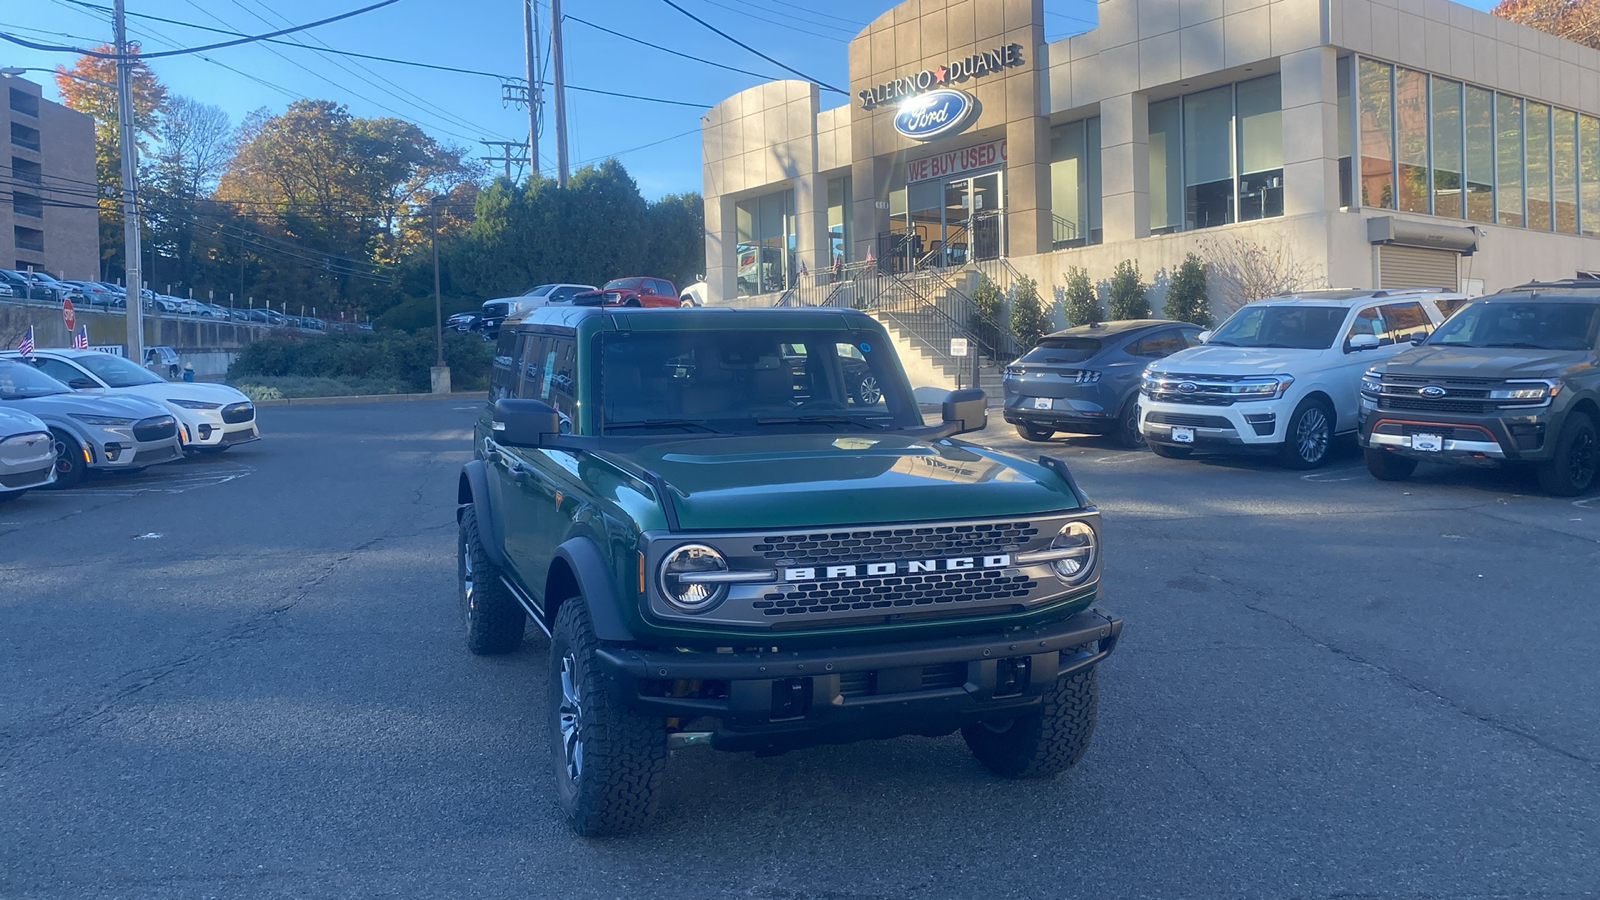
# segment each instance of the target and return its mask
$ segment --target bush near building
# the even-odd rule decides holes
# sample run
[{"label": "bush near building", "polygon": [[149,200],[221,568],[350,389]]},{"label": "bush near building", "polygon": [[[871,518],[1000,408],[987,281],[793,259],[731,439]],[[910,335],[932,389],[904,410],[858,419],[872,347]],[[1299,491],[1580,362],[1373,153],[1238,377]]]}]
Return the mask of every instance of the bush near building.
[{"label": "bush near building", "polygon": [[[228,371],[228,380],[234,384],[276,388],[285,396],[326,396],[344,393],[359,395],[378,393],[424,393],[430,389],[430,370],[436,358],[433,335],[384,330],[376,332],[338,332],[325,335],[269,337],[246,345]],[[460,390],[485,390],[494,347],[474,335],[445,332],[445,362],[451,369],[453,385]],[[329,380],[343,383],[343,392],[328,384]]]},{"label": "bush near building", "polygon": [[1068,326],[1080,326],[1098,323],[1103,318],[1102,311],[1086,269],[1081,267],[1070,267],[1065,274],[1066,280],[1063,301],[1065,315]]},{"label": "bush near building", "polygon": [[1004,316],[1005,298],[997,285],[986,276],[980,276],[980,282],[973,296],[973,310],[968,314],[967,329],[974,339],[982,345],[981,350],[993,354],[996,358],[1006,355],[1006,342],[1001,324]]},{"label": "bush near building", "polygon": [[1019,351],[1025,352],[1036,346],[1040,338],[1050,330],[1050,322],[1044,310],[1035,279],[1024,276],[1018,280],[1012,305],[1010,327]]},{"label": "bush near building", "polygon": [[1144,319],[1151,315],[1147,296],[1148,286],[1142,282],[1137,263],[1132,260],[1125,260],[1117,264],[1107,290],[1106,304],[1107,314],[1111,320]]},{"label": "bush near building", "polygon": [[1205,328],[1211,327],[1213,322],[1209,309],[1209,300],[1206,289],[1206,265],[1194,253],[1188,253],[1168,286],[1164,308],[1164,315],[1170,319],[1192,323]]}]

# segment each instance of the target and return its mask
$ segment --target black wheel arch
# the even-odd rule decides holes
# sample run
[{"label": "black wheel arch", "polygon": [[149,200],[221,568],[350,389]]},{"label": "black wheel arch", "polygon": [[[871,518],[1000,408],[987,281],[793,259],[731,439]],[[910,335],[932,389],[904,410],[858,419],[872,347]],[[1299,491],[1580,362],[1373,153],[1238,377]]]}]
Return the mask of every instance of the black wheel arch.
[{"label": "black wheel arch", "polygon": [[598,544],[589,536],[581,535],[569,539],[557,548],[547,578],[543,600],[546,623],[553,624],[561,603],[575,596],[581,597],[586,606],[595,635],[602,641],[630,642],[635,640],[624,619],[607,561]]},{"label": "black wheel arch", "polygon": [[467,505],[474,506],[478,510],[477,521],[485,552],[497,568],[509,571],[503,550],[504,545],[498,518],[493,513],[487,482],[486,464],[481,460],[474,460],[464,465],[458,483],[458,506],[456,518],[459,525]]}]

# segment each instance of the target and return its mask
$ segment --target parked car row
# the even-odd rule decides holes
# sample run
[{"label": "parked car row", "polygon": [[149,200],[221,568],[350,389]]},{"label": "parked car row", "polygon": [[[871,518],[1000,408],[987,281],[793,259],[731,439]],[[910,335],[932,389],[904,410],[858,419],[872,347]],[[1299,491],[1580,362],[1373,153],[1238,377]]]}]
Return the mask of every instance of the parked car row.
[{"label": "parked car row", "polygon": [[[0,270],[0,299],[42,300],[58,304],[69,299],[75,304],[108,311],[127,309],[127,292],[123,286],[106,282],[57,280],[45,273],[37,271]],[[143,309],[148,312],[276,327],[290,327],[314,331],[327,331],[327,322],[315,316],[296,316],[263,307],[236,308],[208,302],[156,293],[148,288],[142,290]]]},{"label": "parked car row", "polygon": [[1325,464],[1337,437],[1356,435],[1370,473],[1383,481],[1408,478],[1422,460],[1472,466],[1532,465],[1546,492],[1567,497],[1595,486],[1600,448],[1600,279],[1579,278],[1555,283],[1531,283],[1475,300],[1436,289],[1301,292],[1246,304],[1210,333],[1178,321],[1136,320],[1073,328],[1047,336],[1005,370],[1005,416],[1026,440],[1046,441],[1057,431],[1112,433],[1127,447],[1145,443],[1160,457],[1186,459],[1198,451],[1272,453],[1289,468],[1310,469]]},{"label": "parked car row", "polygon": [[459,313],[450,317],[446,325],[462,332],[476,331],[481,333],[485,340],[494,340],[498,335],[500,325],[506,318],[550,305],[645,307],[657,308],[702,306],[703,284],[699,293],[689,290],[681,294],[669,279],[644,276],[632,276],[608,281],[602,286],[565,283],[552,283],[539,285],[516,297],[502,298],[486,301],[479,313]]},{"label": "parked car row", "polygon": [[68,488],[80,483],[89,471],[136,471],[199,452],[217,452],[260,438],[253,404],[245,395],[226,385],[192,382],[168,382],[130,360],[97,351],[51,349],[25,355],[15,352],[0,353],[0,498],[11,498],[36,487]]}]

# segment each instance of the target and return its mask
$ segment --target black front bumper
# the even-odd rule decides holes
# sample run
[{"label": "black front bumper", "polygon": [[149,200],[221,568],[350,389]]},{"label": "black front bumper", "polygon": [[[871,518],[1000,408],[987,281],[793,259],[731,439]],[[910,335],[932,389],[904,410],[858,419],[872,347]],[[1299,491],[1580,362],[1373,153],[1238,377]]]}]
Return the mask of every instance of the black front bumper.
[{"label": "black front bumper", "polygon": [[618,683],[619,691],[635,709],[650,715],[688,720],[706,717],[720,720],[711,742],[717,749],[779,751],[804,746],[910,734],[939,735],[980,720],[1018,715],[1038,706],[1042,696],[1061,678],[1092,668],[1112,652],[1121,633],[1122,620],[1094,609],[1036,628],[859,648],[838,648],[785,652],[692,653],[603,646],[597,658]]},{"label": "black front bumper", "polygon": [[[1508,409],[1497,415],[1482,415],[1362,409],[1360,419],[1360,445],[1369,449],[1382,449],[1416,460],[1471,465],[1492,465],[1504,462],[1543,462],[1553,455],[1562,417],[1552,406],[1519,411]],[[1410,447],[1411,438],[1418,432],[1440,436],[1445,443],[1442,451],[1417,451]]]}]

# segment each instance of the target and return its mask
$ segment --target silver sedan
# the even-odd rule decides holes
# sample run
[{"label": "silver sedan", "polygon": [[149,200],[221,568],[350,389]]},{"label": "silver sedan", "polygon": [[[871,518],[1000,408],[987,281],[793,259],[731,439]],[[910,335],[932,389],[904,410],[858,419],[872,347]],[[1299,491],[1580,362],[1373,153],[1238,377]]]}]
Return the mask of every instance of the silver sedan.
[{"label": "silver sedan", "polygon": [[14,498],[30,489],[46,486],[55,480],[55,441],[44,422],[31,414],[0,405],[0,502]]}]

